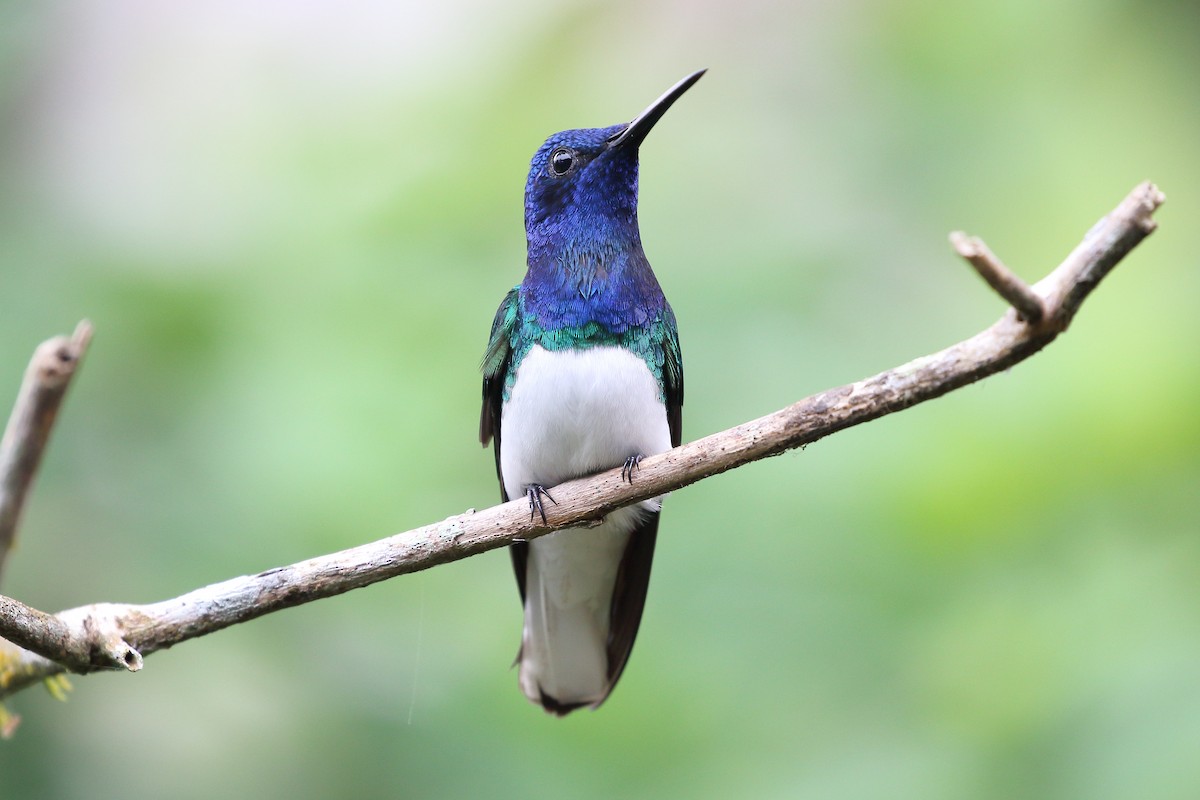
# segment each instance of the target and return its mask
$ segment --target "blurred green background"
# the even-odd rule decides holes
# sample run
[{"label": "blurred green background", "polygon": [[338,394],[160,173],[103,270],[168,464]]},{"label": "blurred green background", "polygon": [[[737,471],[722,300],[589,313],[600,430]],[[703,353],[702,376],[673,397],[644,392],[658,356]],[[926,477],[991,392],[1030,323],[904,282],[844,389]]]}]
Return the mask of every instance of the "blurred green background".
[{"label": "blurred green background", "polygon": [[552,720],[524,701],[511,668],[522,620],[507,555],[500,551],[282,613],[153,655],[142,674],[80,677],[67,704],[30,690],[7,702],[24,719],[15,739],[0,744],[0,797],[327,797],[1194,798],[1200,795],[1200,276],[1200,46],[1197,7],[1169,2],[577,2],[320,3],[111,1],[0,4],[0,404],[7,408],[34,345],[88,317],[97,327],[93,347],[61,417],[2,590],[48,611],[101,600],[144,602],[368,541],[498,500],[491,454],[476,444],[480,358],[495,306],[523,273],[522,190],[530,154],[551,131],[627,121],[675,80],[701,65],[711,71],[665,118],[643,148],[641,222],[646,249],[679,317],[687,375],[685,439],[696,438],[953,343],[994,322],[1004,306],[949,250],[950,229],[977,234],[1026,279],[1040,279],[1141,179],[1154,179],[1168,196],[1157,231],[1112,274],[1059,342],[1018,368],[951,396],[694,486],[669,497],[640,641],[619,688],[601,711]]}]

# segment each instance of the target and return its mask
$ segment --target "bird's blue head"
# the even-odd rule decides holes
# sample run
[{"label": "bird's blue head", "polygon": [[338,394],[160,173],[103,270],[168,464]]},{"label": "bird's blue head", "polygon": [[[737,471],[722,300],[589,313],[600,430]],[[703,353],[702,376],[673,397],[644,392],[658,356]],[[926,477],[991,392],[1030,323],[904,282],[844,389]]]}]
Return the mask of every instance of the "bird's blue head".
[{"label": "bird's blue head", "polygon": [[705,73],[701,69],[680,81],[631,122],[603,128],[570,130],[554,134],[535,152],[527,181],[525,199],[525,220],[531,265],[547,257],[557,261],[565,253],[603,250],[640,245],[637,221],[638,148],[651,129],[673,103]]}]

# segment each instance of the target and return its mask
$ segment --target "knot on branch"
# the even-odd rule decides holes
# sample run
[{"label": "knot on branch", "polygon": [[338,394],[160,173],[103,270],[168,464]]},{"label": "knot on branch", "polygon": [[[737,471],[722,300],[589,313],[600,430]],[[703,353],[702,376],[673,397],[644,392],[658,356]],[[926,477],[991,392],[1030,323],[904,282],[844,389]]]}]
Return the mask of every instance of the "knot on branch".
[{"label": "knot on branch", "polygon": [[69,660],[59,659],[56,654],[43,654],[76,672],[87,672],[101,670],[125,670],[133,672],[141,670],[143,663],[142,654],[125,639],[124,613],[127,606],[116,604],[97,604],[59,612],[57,616],[67,627],[71,635],[71,647],[64,654]]}]

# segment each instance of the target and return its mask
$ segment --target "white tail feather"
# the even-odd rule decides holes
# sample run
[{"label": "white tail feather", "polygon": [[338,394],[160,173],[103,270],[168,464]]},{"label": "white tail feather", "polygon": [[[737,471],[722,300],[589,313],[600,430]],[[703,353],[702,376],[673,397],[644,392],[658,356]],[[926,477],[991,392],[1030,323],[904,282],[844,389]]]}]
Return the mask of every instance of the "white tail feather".
[{"label": "white tail feather", "polygon": [[560,532],[531,542],[526,574],[526,600],[519,677],[522,690],[531,701],[541,703],[544,694],[562,705],[594,704],[604,699],[609,689],[607,645],[612,597],[618,565],[630,534],[622,529],[624,520],[612,520],[594,529]]}]

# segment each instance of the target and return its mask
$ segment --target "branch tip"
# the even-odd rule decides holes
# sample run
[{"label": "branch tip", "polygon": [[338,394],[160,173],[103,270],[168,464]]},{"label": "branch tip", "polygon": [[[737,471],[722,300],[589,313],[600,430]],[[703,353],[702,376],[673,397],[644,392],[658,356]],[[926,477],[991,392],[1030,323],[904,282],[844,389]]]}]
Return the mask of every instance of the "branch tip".
[{"label": "branch tip", "polygon": [[77,348],[85,349],[89,344],[94,332],[94,328],[90,320],[84,318],[78,323],[72,336],[72,341]]},{"label": "branch tip", "polygon": [[1153,232],[1157,227],[1157,221],[1153,219],[1152,215],[1166,200],[1165,194],[1154,184],[1149,181],[1145,181],[1132,192],[1129,199],[1137,205],[1135,216],[1138,225],[1147,233]]}]

